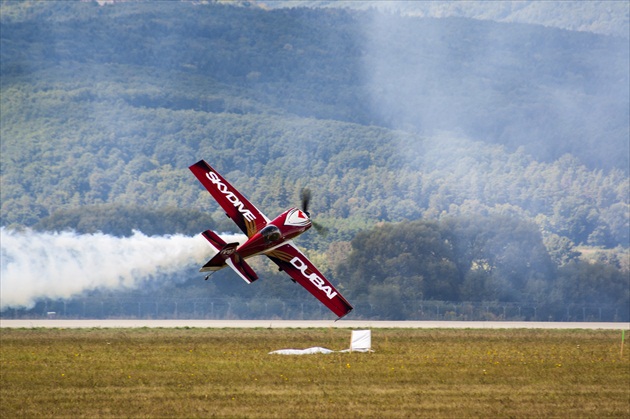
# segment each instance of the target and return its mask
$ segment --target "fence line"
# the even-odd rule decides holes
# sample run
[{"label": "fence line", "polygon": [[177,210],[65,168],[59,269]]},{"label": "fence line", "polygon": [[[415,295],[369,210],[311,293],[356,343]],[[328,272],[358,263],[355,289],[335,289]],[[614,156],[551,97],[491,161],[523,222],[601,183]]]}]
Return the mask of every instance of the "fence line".
[{"label": "fence line", "polygon": [[[316,301],[268,299],[249,300],[233,298],[189,298],[113,297],[87,297],[70,300],[42,300],[33,309],[8,309],[0,313],[0,318],[9,319],[41,318],[78,319],[251,319],[287,319],[302,320],[323,319],[335,317],[323,305]],[[470,321],[576,321],[593,322],[628,321],[629,310],[617,306],[601,304],[549,304],[525,302],[457,302],[420,300],[416,301],[406,301],[389,313],[380,312],[367,302],[355,301],[355,309],[348,318],[379,320],[447,320]]]}]

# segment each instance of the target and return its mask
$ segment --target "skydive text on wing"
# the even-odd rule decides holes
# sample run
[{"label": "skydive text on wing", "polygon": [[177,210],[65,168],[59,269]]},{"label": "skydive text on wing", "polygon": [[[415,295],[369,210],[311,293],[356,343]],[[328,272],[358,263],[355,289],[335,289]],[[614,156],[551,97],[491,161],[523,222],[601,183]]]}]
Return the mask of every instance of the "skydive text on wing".
[{"label": "skydive text on wing", "polygon": [[227,186],[223,183],[216,173],[210,171],[206,173],[206,177],[216,186],[219,191],[225,195],[228,200],[243,216],[246,220],[250,221],[254,221],[256,217],[252,212],[245,208],[245,206],[235,194],[229,190]]}]

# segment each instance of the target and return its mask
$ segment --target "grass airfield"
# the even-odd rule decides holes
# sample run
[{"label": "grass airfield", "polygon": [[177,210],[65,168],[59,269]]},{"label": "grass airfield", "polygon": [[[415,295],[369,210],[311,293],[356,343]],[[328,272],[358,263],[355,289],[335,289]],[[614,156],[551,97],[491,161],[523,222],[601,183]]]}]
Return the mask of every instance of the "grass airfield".
[{"label": "grass airfield", "polygon": [[203,328],[153,329],[36,329],[0,329],[0,418],[65,417],[258,417],[264,418],[419,417],[630,417],[630,347],[621,354],[621,332],[617,330],[449,329],[372,329],[373,353],[342,353],[293,356],[269,355],[270,350],[322,346],[333,350],[347,349],[351,329],[329,328],[297,329],[213,329]]}]

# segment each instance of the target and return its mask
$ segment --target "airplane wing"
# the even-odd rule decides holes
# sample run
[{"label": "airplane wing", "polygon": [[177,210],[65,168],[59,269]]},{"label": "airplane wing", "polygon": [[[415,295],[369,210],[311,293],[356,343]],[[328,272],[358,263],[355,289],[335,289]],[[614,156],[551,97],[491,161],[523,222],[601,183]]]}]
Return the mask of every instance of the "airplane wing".
[{"label": "airplane wing", "polygon": [[348,314],[353,308],[348,302],[298,248],[294,246],[292,242],[287,243],[266,254],[268,257],[297,282],[305,288],[340,318]]},{"label": "airplane wing", "polygon": [[226,213],[248,237],[252,236],[266,225],[270,220],[262,213],[242,195],[214,169],[203,160],[200,161],[188,167],[192,172],[220,205]]}]

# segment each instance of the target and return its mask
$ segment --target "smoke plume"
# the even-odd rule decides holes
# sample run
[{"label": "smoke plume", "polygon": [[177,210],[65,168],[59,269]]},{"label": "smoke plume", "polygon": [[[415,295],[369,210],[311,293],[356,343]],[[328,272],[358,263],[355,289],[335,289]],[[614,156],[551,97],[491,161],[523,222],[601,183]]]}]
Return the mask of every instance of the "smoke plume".
[{"label": "smoke plume", "polygon": [[0,233],[1,255],[0,296],[0,311],[13,307],[31,308],[39,299],[67,299],[87,291],[98,289],[116,290],[137,288],[152,281],[172,280],[172,275],[187,267],[202,264],[215,252],[201,236],[190,237],[182,235],[155,236],[151,237],[136,231],[129,237],[117,237],[100,233],[84,235],[72,232],[52,233],[35,232],[30,230],[17,232],[1,228]]}]

